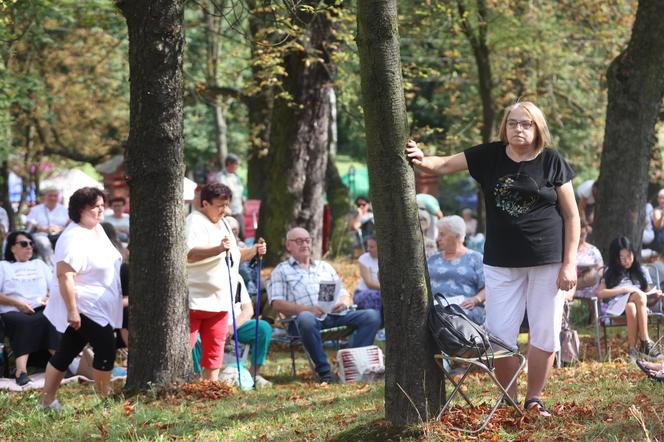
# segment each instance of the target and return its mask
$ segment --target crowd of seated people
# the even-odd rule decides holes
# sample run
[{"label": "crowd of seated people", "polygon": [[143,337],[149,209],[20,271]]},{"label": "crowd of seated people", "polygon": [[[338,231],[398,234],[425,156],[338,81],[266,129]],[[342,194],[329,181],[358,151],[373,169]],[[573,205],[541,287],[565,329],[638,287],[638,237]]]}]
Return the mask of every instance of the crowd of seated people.
[{"label": "crowd of seated people", "polygon": [[[326,262],[313,259],[311,252],[311,238],[305,229],[295,228],[288,232],[285,246],[291,256],[273,270],[269,287],[269,298],[263,304],[290,318],[291,333],[300,335],[322,381],[330,382],[334,377],[320,340],[320,330],[339,325],[348,325],[356,330],[350,346],[371,345],[382,322],[382,303],[378,261],[378,243],[373,235],[363,235],[363,252],[358,258],[360,280],[352,297],[348,295],[333,268]],[[35,207],[28,218],[34,234],[23,231],[12,232],[7,237],[5,260],[0,265],[0,315],[15,358],[15,380],[20,386],[30,382],[26,364],[29,354],[40,350],[57,351],[62,336],[43,314],[49,295],[48,288],[59,255],[53,253],[55,237],[72,223],[68,216],[64,223],[60,218],[59,192],[50,190],[45,195],[44,203]],[[583,221],[577,255],[578,282],[574,298],[589,298],[597,294],[613,312],[624,313],[627,319],[628,351],[632,358],[663,359],[656,344],[650,338],[642,320],[649,304],[654,306],[663,294],[656,291],[647,297],[652,282],[626,238],[618,238],[612,243],[609,260],[604,276],[600,277],[604,263],[598,249],[586,240],[591,227]],[[419,209],[420,227],[428,241],[427,262],[432,291],[442,293],[461,306],[469,317],[478,324],[483,324],[485,295],[482,254],[466,247],[467,232],[477,232],[477,222],[467,210],[465,219],[455,215],[443,217],[437,221],[424,209]],[[259,346],[255,348],[255,332],[254,307],[245,287],[235,309],[238,340],[250,344],[252,353],[257,352],[257,368],[259,372],[266,359],[272,328],[265,320],[259,320]],[[121,345],[128,345],[128,249],[124,246],[112,224],[98,222],[123,262],[121,269],[123,304],[122,326],[117,328]],[[339,281],[340,289],[330,312],[323,311],[319,306],[319,282]],[[664,190],[660,195],[661,205],[648,214],[655,244],[659,229],[664,231]],[[362,219],[373,221],[367,200],[360,198],[358,204],[357,229],[361,231]],[[240,248],[247,246],[238,239],[239,225],[230,215],[226,220]],[[36,248],[38,239],[51,249],[37,260]],[[230,318],[226,323],[226,339],[233,336]],[[58,371],[70,357],[58,358]],[[43,402],[47,406],[54,403],[54,393]],[[266,385],[271,383],[259,375],[256,382]],[[256,279],[254,273],[251,278],[242,282],[243,287]],[[101,367],[99,362],[94,371],[107,371],[108,366]],[[659,369],[641,364],[649,370],[659,374]],[[117,212],[121,210],[120,200],[115,200]],[[649,236],[647,222],[643,239]],[[357,304],[358,312],[349,308]],[[660,263],[664,274],[664,258]],[[432,222],[436,233],[431,235]],[[624,302],[622,309],[614,306]]]}]

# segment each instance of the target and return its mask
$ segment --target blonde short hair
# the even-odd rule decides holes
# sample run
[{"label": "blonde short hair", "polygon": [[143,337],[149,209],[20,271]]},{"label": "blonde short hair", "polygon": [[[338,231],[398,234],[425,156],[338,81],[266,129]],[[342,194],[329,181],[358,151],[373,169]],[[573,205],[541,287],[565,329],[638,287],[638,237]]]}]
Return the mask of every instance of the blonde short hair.
[{"label": "blonde short hair", "polygon": [[527,101],[522,102],[518,102],[508,107],[505,111],[499,130],[499,137],[501,141],[507,144],[509,143],[507,136],[507,123],[510,113],[518,108],[525,110],[531,117],[535,125],[535,139],[534,141],[535,147],[538,152],[551,145],[551,137],[546,120],[542,111],[534,103]]}]

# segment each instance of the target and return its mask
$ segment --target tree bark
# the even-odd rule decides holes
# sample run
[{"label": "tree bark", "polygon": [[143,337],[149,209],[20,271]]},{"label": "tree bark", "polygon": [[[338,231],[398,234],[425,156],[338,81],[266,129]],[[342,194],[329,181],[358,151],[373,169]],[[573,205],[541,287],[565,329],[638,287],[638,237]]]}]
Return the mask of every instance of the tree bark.
[{"label": "tree bark", "polygon": [[387,420],[397,425],[416,423],[434,416],[440,404],[442,382],[441,373],[432,359],[436,349],[426,326],[426,316],[431,297],[427,274],[422,235],[420,231],[415,193],[414,174],[403,153],[408,134],[408,127],[400,63],[397,7],[396,0],[361,0],[358,4],[358,30],[357,41],[360,59],[362,95],[367,141],[371,198],[375,218],[386,333],[390,338],[386,343],[385,411]]},{"label": "tree bark", "polygon": [[188,337],[189,329],[185,260],[183,193],[184,164],[183,159],[183,88],[182,61],[184,41],[183,22],[183,0],[129,0],[117,2],[127,21],[129,36],[129,60],[131,84],[130,97],[130,128],[127,152],[127,170],[131,201],[132,256],[130,263],[130,351],[126,389],[131,392],[151,388],[161,389],[172,383],[188,379],[193,371]]},{"label": "tree bark", "polygon": [[[334,73],[334,67],[325,46],[332,40],[332,23],[326,14],[313,15],[300,11],[299,23],[308,23],[306,29],[307,35],[302,38],[303,50],[293,49],[284,56],[285,76],[282,80],[282,86],[291,98],[280,97],[275,99],[272,117],[270,171],[266,184],[265,197],[261,206],[259,233],[271,244],[267,258],[270,263],[275,264],[280,260],[284,252],[283,238],[289,229],[296,226],[306,229],[311,234],[313,255],[319,258],[321,253],[323,218],[323,199],[325,192],[325,176],[328,158],[329,138],[328,130],[330,114],[329,95]],[[312,61],[311,57],[319,57],[320,61]],[[313,2],[314,7],[319,3]]]},{"label": "tree bark", "polygon": [[608,98],[605,132],[598,185],[593,240],[604,254],[608,251],[608,245],[618,235],[626,235],[639,251],[641,247],[648,179],[648,166],[652,148],[656,141],[655,127],[664,92],[664,35],[661,31],[661,18],[664,14],[664,0],[640,0],[638,6],[629,46],[610,64],[607,72]]}]

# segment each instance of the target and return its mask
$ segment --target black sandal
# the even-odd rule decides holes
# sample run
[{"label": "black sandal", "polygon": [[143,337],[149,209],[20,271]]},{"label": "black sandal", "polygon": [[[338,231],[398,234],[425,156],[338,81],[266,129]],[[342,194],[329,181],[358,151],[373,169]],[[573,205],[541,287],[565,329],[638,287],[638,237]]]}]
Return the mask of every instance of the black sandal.
[{"label": "black sandal", "polygon": [[525,400],[524,404],[524,408],[527,412],[536,407],[539,414],[544,417],[551,417],[552,415],[550,411],[545,407],[541,399],[537,398],[533,398]]},{"label": "black sandal", "polygon": [[656,381],[663,382],[664,382],[664,367],[653,374],[651,373],[651,369],[645,366],[643,360],[636,360],[636,365],[645,373],[647,377]]}]

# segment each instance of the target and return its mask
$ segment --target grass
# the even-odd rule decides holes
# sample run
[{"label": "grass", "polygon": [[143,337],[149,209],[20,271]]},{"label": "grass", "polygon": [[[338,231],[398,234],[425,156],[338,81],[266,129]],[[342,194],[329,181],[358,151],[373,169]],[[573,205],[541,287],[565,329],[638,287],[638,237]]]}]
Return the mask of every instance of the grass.
[{"label": "grass", "polygon": [[[555,418],[545,419],[529,416],[521,418],[506,408],[501,408],[486,432],[475,438],[465,437],[449,430],[448,422],[453,419],[468,425],[479,411],[457,406],[441,421],[402,428],[391,427],[384,419],[383,383],[317,386],[303,353],[298,353],[296,378],[291,377],[290,358],[286,349],[278,345],[272,347],[263,373],[274,382],[274,388],[247,392],[233,390],[225,399],[211,400],[184,393],[161,395],[148,393],[125,400],[120,393],[105,401],[96,397],[90,384],[64,385],[58,395],[65,408],[61,413],[44,413],[38,409],[39,392],[9,393],[0,391],[0,441],[98,440],[287,441],[329,440],[336,441],[437,440],[503,440],[507,441],[578,440],[646,440],[646,430],[651,440],[664,440],[664,383],[655,383],[645,378],[636,366],[625,360],[625,328],[610,328],[611,361],[598,363],[593,327],[577,327],[582,341],[581,354],[585,360],[572,366],[554,370],[543,399],[554,412]],[[481,402],[489,399],[484,387],[488,384],[474,373],[468,383],[468,394]],[[339,261],[336,265],[350,290],[356,282],[353,263]],[[577,305],[572,317],[584,318],[583,306]],[[519,378],[519,391],[525,391],[526,375]],[[644,427],[634,416],[643,415]],[[520,335],[521,344],[525,345],[526,335]],[[121,392],[122,384],[115,384],[115,390]],[[334,360],[334,351],[329,348],[330,357]]]}]

